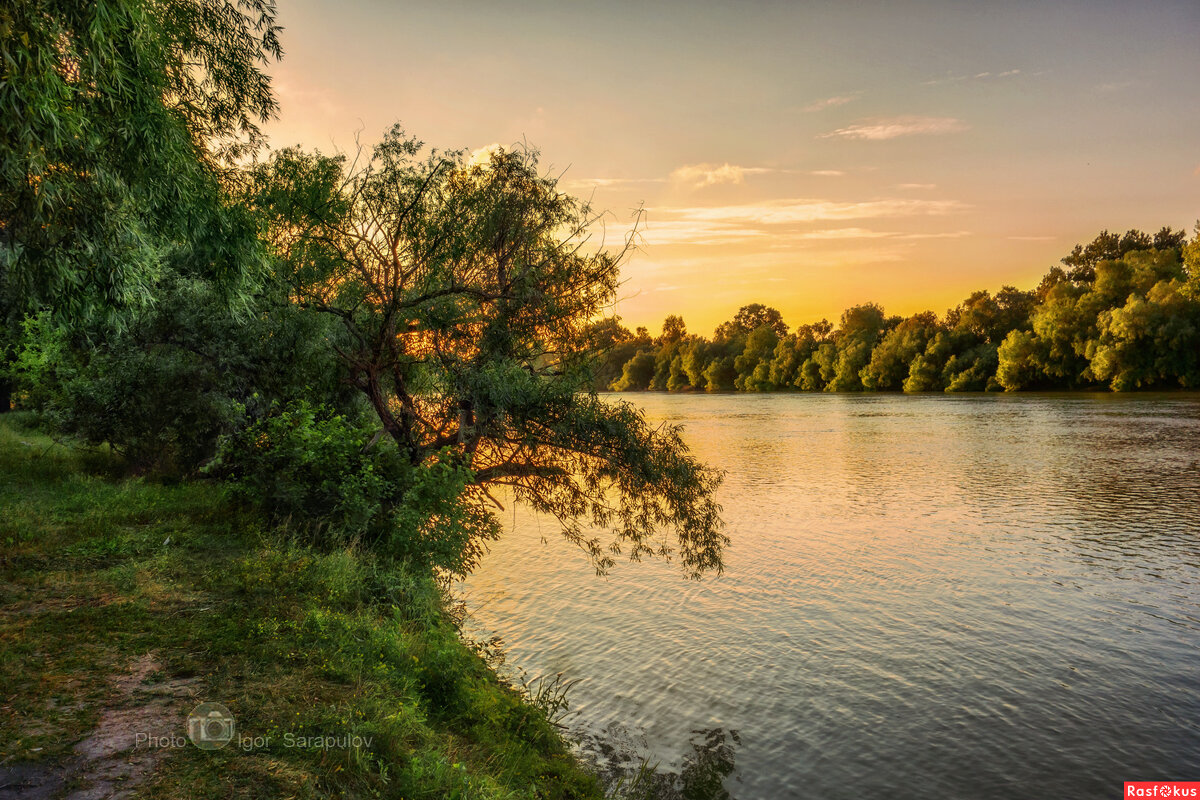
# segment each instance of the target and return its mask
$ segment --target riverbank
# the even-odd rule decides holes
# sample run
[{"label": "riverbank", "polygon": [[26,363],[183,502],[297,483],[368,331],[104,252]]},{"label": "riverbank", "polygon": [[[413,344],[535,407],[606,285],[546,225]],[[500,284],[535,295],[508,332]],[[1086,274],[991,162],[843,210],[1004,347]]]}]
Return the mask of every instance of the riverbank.
[{"label": "riverbank", "polygon": [[[115,789],[154,798],[296,797],[495,798],[601,798],[599,780],[573,757],[546,712],[503,681],[463,640],[435,582],[355,551],[314,552],[225,503],[219,486],[203,483],[162,484],[121,475],[119,462],[103,453],[72,449],[31,428],[23,414],[0,417],[0,722],[0,797],[106,796]],[[235,720],[234,739],[220,750],[202,751],[187,741],[186,716],[203,701],[222,703]]]}]

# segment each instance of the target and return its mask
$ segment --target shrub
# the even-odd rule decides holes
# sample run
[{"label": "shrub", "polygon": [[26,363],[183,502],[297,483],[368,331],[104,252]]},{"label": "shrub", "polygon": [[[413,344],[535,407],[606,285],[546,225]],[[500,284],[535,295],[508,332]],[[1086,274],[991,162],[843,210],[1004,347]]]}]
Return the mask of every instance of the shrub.
[{"label": "shrub", "polygon": [[384,555],[461,575],[469,571],[483,552],[486,540],[496,538],[498,528],[474,492],[473,474],[450,455],[413,466],[391,441],[326,408],[297,401],[225,438],[208,472],[226,477],[235,496],[253,505],[274,521],[284,522],[318,546],[333,547],[360,544]]}]

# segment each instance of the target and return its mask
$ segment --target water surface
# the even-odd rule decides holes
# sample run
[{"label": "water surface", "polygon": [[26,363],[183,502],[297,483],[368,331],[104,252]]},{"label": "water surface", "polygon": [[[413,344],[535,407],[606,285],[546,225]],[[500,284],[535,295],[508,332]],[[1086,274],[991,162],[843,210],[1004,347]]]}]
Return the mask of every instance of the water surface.
[{"label": "water surface", "polygon": [[653,420],[684,424],[686,440],[700,457],[728,473],[720,494],[732,543],[724,577],[691,583],[672,564],[620,562],[607,579],[597,578],[583,554],[558,538],[553,522],[509,509],[510,531],[464,588],[476,625],[503,638],[511,666],[534,675],[558,673],[579,681],[570,694],[579,730],[629,730],[668,766],[680,763],[697,729],[738,730],[737,772],[725,785],[738,798],[1117,797],[1123,780],[1200,776],[1200,395],[1025,395],[1015,396],[643,395],[634,397]]}]

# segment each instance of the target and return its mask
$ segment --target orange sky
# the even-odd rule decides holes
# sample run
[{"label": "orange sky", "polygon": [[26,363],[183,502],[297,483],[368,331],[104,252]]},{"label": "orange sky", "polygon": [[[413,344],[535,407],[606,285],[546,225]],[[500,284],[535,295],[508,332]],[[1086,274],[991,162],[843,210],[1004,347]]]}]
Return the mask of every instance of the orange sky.
[{"label": "orange sky", "polygon": [[1200,211],[1200,3],[1188,2],[926,2],[562,3],[448,2],[418,6],[363,0],[335,5],[301,0],[281,4],[286,60],[273,68],[283,113],[268,129],[274,146],[298,144],[327,151],[353,149],[356,133],[368,144],[395,120],[433,146],[475,148],[526,142],[541,149],[544,166],[562,174],[565,187],[610,210],[608,236],[623,236],[635,207],[645,207],[642,247],[626,266],[618,312],[626,324],[658,328],[665,314],[680,313],[694,332],[707,333],[746,302],[777,306],[791,324],[838,316],[847,305],[877,300],[891,313],[942,312],[976,288],[1031,287],[1050,264],[1101,229],[1191,227]]}]

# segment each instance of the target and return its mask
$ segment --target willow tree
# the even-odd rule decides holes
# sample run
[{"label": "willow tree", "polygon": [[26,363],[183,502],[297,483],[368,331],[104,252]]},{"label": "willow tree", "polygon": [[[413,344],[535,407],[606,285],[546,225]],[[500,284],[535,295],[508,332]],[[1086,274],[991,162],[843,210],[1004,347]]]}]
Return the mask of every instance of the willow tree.
[{"label": "willow tree", "polygon": [[281,55],[273,0],[8,0],[0,10],[0,412],[7,410],[9,385],[5,367],[13,355],[22,316],[41,310],[52,311],[60,322],[119,321],[117,314],[151,304],[160,292],[157,281],[168,271],[239,290],[247,267],[261,261],[250,220],[227,199],[235,161],[263,143],[258,125],[277,110],[265,64]]},{"label": "willow tree", "polygon": [[360,163],[284,150],[258,171],[252,204],[258,208],[296,304],[341,319],[344,334],[334,343],[353,383],[373,408],[381,436],[389,437],[414,466],[447,461],[468,468],[474,478],[466,502],[500,504],[489,489],[505,486],[518,500],[559,519],[565,536],[585,549],[600,571],[613,565],[615,555],[676,557],[689,575],[720,569],[725,539],[713,493],[720,477],[690,455],[675,426],[653,426],[630,404],[603,402],[590,389],[594,362],[592,323],[613,300],[628,241],[609,248],[592,238],[598,215],[539,171],[535,152],[497,150],[484,159],[469,159],[461,152],[428,151],[395,126]]},{"label": "willow tree", "polygon": [[[280,52],[271,0],[13,0],[0,11],[0,235],[0,269],[13,292],[29,302],[51,306],[58,312],[80,312],[145,300],[167,243],[197,240],[221,219],[220,184],[232,160],[262,144],[257,123],[275,113],[276,103],[263,67]],[[197,266],[235,269],[243,253],[220,251],[233,237],[204,236],[206,250],[193,259]]]}]

